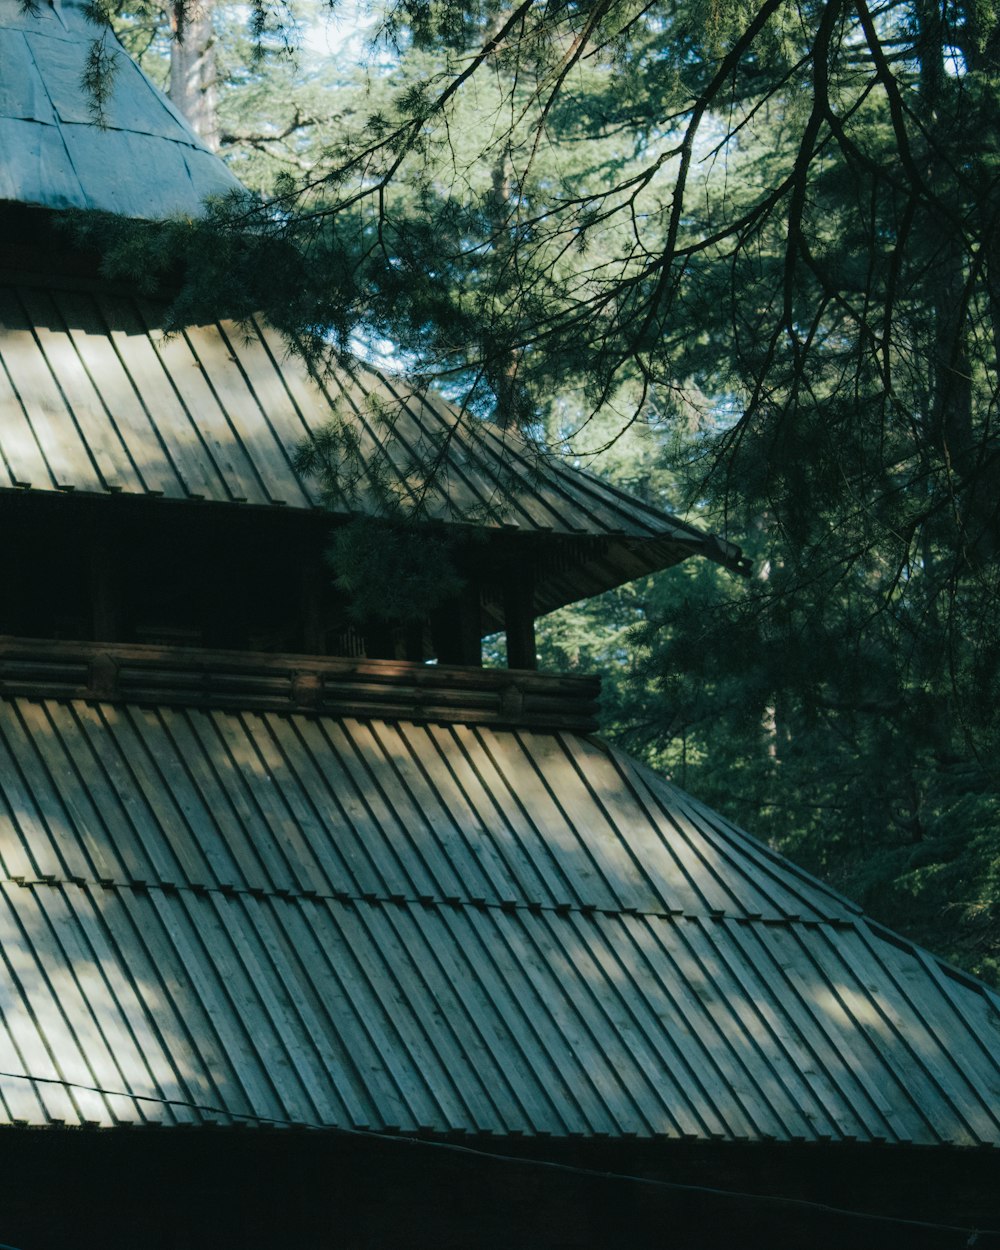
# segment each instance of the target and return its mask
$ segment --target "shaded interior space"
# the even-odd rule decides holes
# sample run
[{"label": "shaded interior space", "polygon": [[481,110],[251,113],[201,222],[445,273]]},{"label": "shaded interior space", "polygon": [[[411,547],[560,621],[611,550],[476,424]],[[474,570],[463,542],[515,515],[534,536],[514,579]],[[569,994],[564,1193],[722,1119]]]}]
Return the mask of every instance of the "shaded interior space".
[{"label": "shaded interior space", "polygon": [[421,619],[363,618],[353,611],[349,597],[338,589],[326,554],[334,521],[326,514],[241,509],[205,503],[179,507],[175,502],[119,497],[108,500],[67,493],[51,496],[12,491],[0,493],[0,532],[3,574],[0,589],[0,634],[18,637],[375,659],[425,661],[480,667],[483,637],[504,631],[510,668],[535,668],[534,620],[551,607],[569,570],[585,571],[588,558],[601,553],[603,543],[551,536],[527,542],[517,536],[472,531],[454,546],[453,562],[462,586]]},{"label": "shaded interior space", "polygon": [[[967,1243],[930,1224],[996,1227],[1000,1215],[991,1153],[955,1150],[943,1158],[929,1151],[872,1150],[695,1144],[637,1147],[596,1143],[498,1142],[473,1139],[455,1144],[487,1155],[449,1150],[406,1138],[376,1142],[370,1138],[250,1127],[241,1129],[106,1132],[83,1129],[71,1133],[0,1131],[0,1157],[5,1187],[0,1236],[22,1250],[224,1250],[273,1250],[284,1247],[378,1250],[388,1245],[415,1250],[590,1250],[619,1247],[641,1250],[671,1246],[726,1250],[735,1244],[781,1250],[844,1250],[848,1246],[930,1250]],[[912,1222],[902,1227],[797,1202],[861,1212],[896,1213]],[[557,1166],[535,1166],[529,1160],[534,1153]],[[67,1241],[66,1214],[74,1215],[72,1241]],[[716,1187],[737,1192],[737,1198],[710,1192]],[[758,1197],[778,1193],[787,1200],[775,1202]]]}]

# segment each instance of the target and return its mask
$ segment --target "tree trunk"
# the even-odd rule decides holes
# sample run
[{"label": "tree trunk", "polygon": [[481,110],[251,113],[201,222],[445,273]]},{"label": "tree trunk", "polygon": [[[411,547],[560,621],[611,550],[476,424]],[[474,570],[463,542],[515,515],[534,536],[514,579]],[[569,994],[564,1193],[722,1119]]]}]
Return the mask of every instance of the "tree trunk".
[{"label": "tree trunk", "polygon": [[210,150],[217,151],[219,146],[219,131],[217,113],[217,77],[214,34],[211,16],[211,0],[175,0],[170,9],[170,15],[173,38],[171,53],[169,97]]}]

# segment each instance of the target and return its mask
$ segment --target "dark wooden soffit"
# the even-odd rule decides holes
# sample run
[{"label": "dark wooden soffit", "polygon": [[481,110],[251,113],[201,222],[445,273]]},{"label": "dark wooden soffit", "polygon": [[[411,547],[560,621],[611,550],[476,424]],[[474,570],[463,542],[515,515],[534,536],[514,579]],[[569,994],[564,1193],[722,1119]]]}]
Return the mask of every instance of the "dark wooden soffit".
[{"label": "dark wooden soffit", "polygon": [[600,679],[595,676],[563,676],[516,670],[488,670],[384,660],[324,658],[227,651],[0,637],[0,694],[47,698],[75,698],[233,710],[309,713],[342,716],[592,732],[596,729]]}]

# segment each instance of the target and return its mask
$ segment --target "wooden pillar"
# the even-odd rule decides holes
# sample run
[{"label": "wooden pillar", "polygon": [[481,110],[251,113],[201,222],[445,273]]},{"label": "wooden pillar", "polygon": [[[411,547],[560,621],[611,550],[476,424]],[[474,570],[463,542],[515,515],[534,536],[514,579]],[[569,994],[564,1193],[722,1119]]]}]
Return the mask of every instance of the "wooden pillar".
[{"label": "wooden pillar", "polygon": [[425,622],[409,623],[404,629],[404,643],[405,659],[409,661],[422,662],[425,658]]},{"label": "wooden pillar", "polygon": [[481,625],[482,621],[479,584],[470,578],[459,595],[446,603],[434,613],[432,621],[432,635],[435,653],[440,663],[477,667],[482,667]]},{"label": "wooden pillar", "polygon": [[507,575],[504,583],[503,598],[508,668],[536,670],[537,662],[534,622],[534,585],[533,572],[529,566]]},{"label": "wooden pillar", "polygon": [[366,624],[364,629],[365,647],[365,656],[369,659],[397,659],[396,629],[388,623],[371,621]]},{"label": "wooden pillar", "polygon": [[304,654],[323,655],[326,651],[326,633],[323,607],[324,603],[324,593],[328,576],[323,566],[321,557],[305,557],[301,572],[301,601],[302,645]]}]

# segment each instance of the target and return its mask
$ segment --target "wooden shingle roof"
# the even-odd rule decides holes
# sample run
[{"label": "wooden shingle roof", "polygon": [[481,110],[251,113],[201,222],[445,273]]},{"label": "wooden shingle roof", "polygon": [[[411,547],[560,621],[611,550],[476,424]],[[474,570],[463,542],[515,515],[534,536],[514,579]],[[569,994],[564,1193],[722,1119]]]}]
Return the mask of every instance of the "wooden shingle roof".
[{"label": "wooden shingle roof", "polygon": [[[10,271],[0,294],[0,490],[67,491],[314,509],[320,505],[317,485],[294,468],[295,450],[328,422],[336,408],[355,424],[368,480],[382,474],[404,499],[417,490],[415,465],[445,447],[432,514],[449,521],[478,515],[514,532],[556,535],[589,543],[586,553],[558,547],[534,596],[539,613],[676,562],[695,552],[742,570],[740,550],[565,464],[539,460],[518,438],[477,422],[478,437],[453,433],[457,414],[437,397],[424,396],[363,366],[317,383],[262,325],[208,324],[165,337],[163,308],[58,274],[59,262],[36,248],[31,264],[56,272],[26,277],[16,241],[8,241],[4,263]],[[242,188],[119,46],[111,33],[88,22],[81,0],[0,0],[0,203],[50,216],[66,209],[97,209],[149,220],[201,214],[208,199]],[[114,63],[113,90],[97,126],[93,98],[83,83],[86,59],[98,38]],[[391,440],[372,418],[376,404],[398,413]],[[369,511],[372,497],[362,480],[358,497],[344,501],[343,514]],[[501,492],[507,500],[498,518],[495,505]]]},{"label": "wooden shingle roof", "polygon": [[[572,730],[513,729],[463,721],[459,697],[448,720],[382,718],[371,701],[363,717],[304,711],[252,711],[144,697],[88,698],[57,694],[58,674],[38,656],[34,699],[7,692],[0,707],[0,1118],[29,1124],[263,1122],[456,1134],[1000,1145],[1000,1001],[991,991],[868,921],[859,909],[681,792],[612,749]],[[178,681],[176,664],[160,680]]]},{"label": "wooden shingle roof", "polygon": [[[480,524],[518,534],[544,534],[586,547],[567,554],[565,570],[553,568],[538,593],[537,611],[544,611],[699,553],[737,570],[744,567],[739,549],[574,467],[534,454],[513,434],[477,420],[473,439],[453,408],[431,393],[418,393],[366,366],[314,380],[301,360],[263,323],[195,325],[173,335],[163,333],[164,308],[130,296],[38,285],[0,286],[0,492],[72,492],[78,495],[125,495],[313,511],[323,508],[319,484],[295,467],[295,452],[337,415],[355,428],[364,469],[356,494],[336,505],[344,516],[375,506],[364,474],[379,474],[405,501],[416,491],[416,465],[443,449],[428,512],[444,521],[480,516]],[[391,439],[375,417],[376,408],[392,415]]]}]

